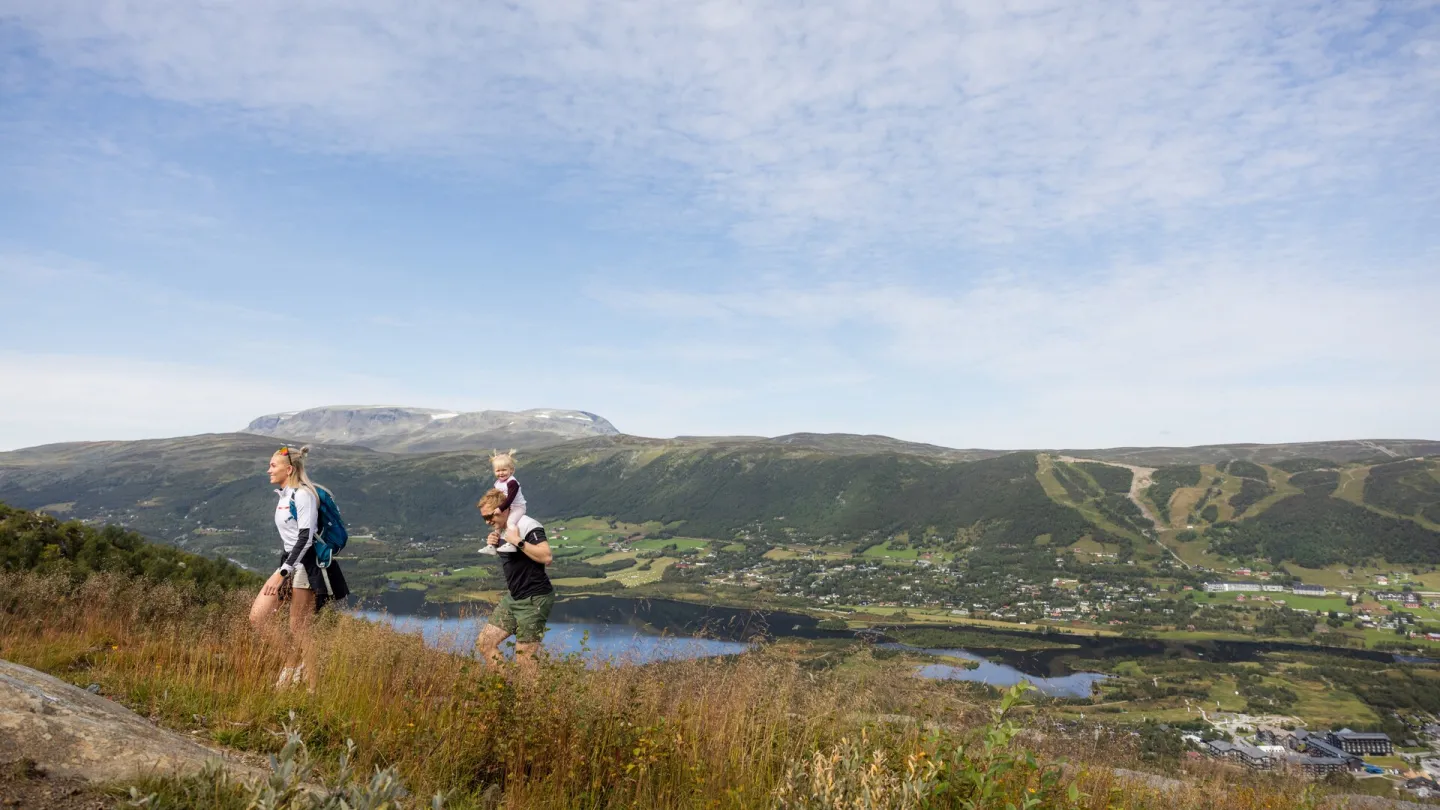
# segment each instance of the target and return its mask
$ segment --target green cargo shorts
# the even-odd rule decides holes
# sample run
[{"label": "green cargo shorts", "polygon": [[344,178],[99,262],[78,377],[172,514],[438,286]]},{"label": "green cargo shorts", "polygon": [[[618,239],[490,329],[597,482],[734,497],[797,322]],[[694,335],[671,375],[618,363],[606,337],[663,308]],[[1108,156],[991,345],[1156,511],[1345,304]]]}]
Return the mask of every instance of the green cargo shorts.
[{"label": "green cargo shorts", "polygon": [[521,599],[514,599],[508,594],[504,595],[490,617],[489,622],[514,635],[518,643],[533,643],[540,642],[546,630],[546,622],[555,601],[554,591]]}]

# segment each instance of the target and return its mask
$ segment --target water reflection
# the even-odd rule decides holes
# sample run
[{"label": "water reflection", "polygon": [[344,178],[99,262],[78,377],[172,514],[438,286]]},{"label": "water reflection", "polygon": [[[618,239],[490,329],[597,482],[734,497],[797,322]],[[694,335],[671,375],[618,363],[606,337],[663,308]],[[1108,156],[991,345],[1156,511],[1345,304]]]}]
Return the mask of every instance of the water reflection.
[{"label": "water reflection", "polygon": [[[749,649],[749,645],[743,642],[639,633],[629,626],[594,622],[551,622],[542,644],[549,654],[560,656],[579,653],[590,666],[606,663],[644,664],[659,661],[688,659],[737,654]],[[419,633],[431,646],[464,654],[472,653],[481,628],[487,621],[482,617],[455,618],[402,615],[358,609],[354,614],[365,619],[387,623],[403,632]],[[510,655],[510,644],[501,646]]]},{"label": "water reflection", "polygon": [[923,665],[917,668],[917,673],[923,677],[945,680],[959,680],[982,683],[1001,688],[1012,686],[1023,681],[1034,685],[1041,694],[1054,697],[1086,698],[1090,696],[1095,684],[1108,678],[1103,673],[1077,672],[1063,676],[1043,677],[1028,675],[1009,665],[990,661],[983,657],[962,649],[920,649],[898,644],[885,644],[881,647],[960,659],[977,663],[974,668],[939,663]]}]

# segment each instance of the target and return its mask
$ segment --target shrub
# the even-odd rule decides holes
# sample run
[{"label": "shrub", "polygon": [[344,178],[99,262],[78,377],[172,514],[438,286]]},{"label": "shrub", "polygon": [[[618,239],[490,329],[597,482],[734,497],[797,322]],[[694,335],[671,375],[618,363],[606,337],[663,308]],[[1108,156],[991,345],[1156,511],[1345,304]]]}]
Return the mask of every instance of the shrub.
[{"label": "shrub", "polygon": [[[311,787],[316,774],[305,740],[292,725],[286,725],[283,731],[286,741],[279,752],[269,758],[270,773],[267,778],[235,781],[218,762],[209,762],[200,773],[186,777],[152,779],[129,789],[130,806],[158,810],[206,807],[218,810],[376,810],[398,810],[415,805],[405,801],[409,797],[394,767],[377,769],[368,780],[361,778],[353,767],[356,750],[353,740],[346,740],[346,751],[340,755],[338,770],[332,782],[318,790]],[[432,810],[441,810],[445,803],[443,795],[436,794],[428,803]]]}]

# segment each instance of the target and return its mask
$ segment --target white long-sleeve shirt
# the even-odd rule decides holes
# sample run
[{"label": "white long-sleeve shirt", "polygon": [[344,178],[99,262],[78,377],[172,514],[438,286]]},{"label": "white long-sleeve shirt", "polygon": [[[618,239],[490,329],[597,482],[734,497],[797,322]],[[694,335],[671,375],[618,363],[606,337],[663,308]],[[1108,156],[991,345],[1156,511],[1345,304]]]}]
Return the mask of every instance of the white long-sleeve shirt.
[{"label": "white long-sleeve shirt", "polygon": [[[275,491],[279,497],[275,515],[275,520],[285,554],[285,561],[279,569],[282,575],[289,575],[298,562],[313,544],[318,528],[318,506],[314,495],[309,489],[286,487]],[[293,497],[296,515],[292,518],[290,506]]]}]

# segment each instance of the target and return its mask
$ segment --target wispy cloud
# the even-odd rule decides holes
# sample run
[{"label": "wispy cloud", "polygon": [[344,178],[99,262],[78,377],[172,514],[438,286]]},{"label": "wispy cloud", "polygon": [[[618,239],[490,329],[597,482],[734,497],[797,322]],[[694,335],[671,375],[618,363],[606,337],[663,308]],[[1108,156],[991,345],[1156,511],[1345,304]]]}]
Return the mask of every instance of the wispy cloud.
[{"label": "wispy cloud", "polygon": [[376,382],[317,375],[302,387],[281,376],[228,371],[195,364],[142,361],[105,355],[35,354],[0,351],[0,377],[19,383],[0,387],[0,411],[19,417],[0,424],[0,450],[66,441],[119,440],[237,430],[262,413],[339,402],[347,394],[363,393],[367,401],[383,401],[395,391]]},{"label": "wispy cloud", "polygon": [[[636,433],[873,431],[956,444],[1004,446],[1296,438],[1439,431],[1427,369],[1440,347],[1434,312],[1440,256],[1440,0],[1207,0],[1127,3],[1036,0],[793,3],[560,0],[478,5],[437,0],[95,0],[0,2],[0,148],[0,206],[46,203],[29,232],[0,228],[0,277],[44,301],[25,325],[0,325],[12,372],[49,386],[43,327],[87,305],[93,342],[137,357],[137,403],[177,373],[147,365],[201,347],[223,364],[210,391],[250,390],[273,340],[293,340],[276,317],[315,332],[314,349],[339,376],[319,389],[342,401],[440,399],[453,406],[573,405],[599,411]],[[522,189],[514,222],[560,217],[575,236],[565,252],[546,252],[554,232],[470,234],[468,221],[511,203],[499,189]],[[500,386],[484,353],[513,347],[533,386]],[[276,279],[318,279],[331,304],[318,324],[309,302]],[[113,311],[128,301],[182,315],[142,329]],[[511,336],[504,323],[521,309],[540,314]],[[100,363],[63,365],[111,379]],[[91,262],[52,261],[62,250]]]},{"label": "wispy cloud", "polygon": [[843,327],[885,339],[870,345],[890,361],[933,367],[965,367],[1004,378],[1023,379],[1036,375],[1091,376],[1098,370],[1119,372],[1133,366],[1154,369],[1171,359],[1183,361],[1190,375],[1240,377],[1259,372],[1302,371],[1317,363],[1376,362],[1382,367],[1419,368],[1440,343],[1440,322],[1429,316],[1440,295],[1440,278],[1418,272],[1401,279],[1326,279],[1303,273],[1253,274],[1245,261],[1223,260],[1207,263],[1125,266],[1101,277],[1072,282],[1036,277],[993,276],[958,294],[885,283],[844,283],[802,288],[763,288],[741,292],[632,294],[609,303],[657,318],[710,319],[731,328],[796,328],[817,334]]},{"label": "wispy cloud", "polygon": [[1440,296],[1440,280],[1428,266],[1383,276],[1275,270],[1284,266],[1331,269],[1325,260],[1251,254],[1117,267],[1097,277],[1068,281],[1045,276],[992,275],[958,292],[878,281],[704,292],[665,290],[599,299],[627,316],[683,322],[697,341],[770,340],[777,356],[828,368],[881,369],[886,385],[905,392],[888,408],[906,412],[917,399],[932,401],[924,410],[934,417],[933,398],[915,395],[913,385],[949,393],[955,413],[975,413],[975,404],[999,400],[1004,404],[963,426],[937,419],[921,433],[960,443],[1017,446],[1076,443],[1076,436],[1091,436],[1090,443],[1123,443],[1141,429],[1150,441],[1201,442],[1318,438],[1355,424],[1384,425],[1420,435],[1434,430],[1422,402],[1440,389],[1425,373],[1440,345],[1440,323],[1430,315]]},{"label": "wispy cloud", "polygon": [[586,194],[616,188],[687,201],[678,211],[727,228],[747,243],[824,253],[906,243],[1001,242],[1052,231],[1094,232],[1181,221],[1244,205],[1299,202],[1440,157],[1433,134],[1440,122],[1433,91],[1440,79],[1440,25],[1432,3],[1306,2],[1079,3],[1044,0],[968,4],[845,2],[816,5],[732,2],[682,4],[555,1],[477,6],[429,0],[208,3],[162,0],[76,4],[13,0],[2,16],[31,33],[51,59],[102,74],[150,96],[210,108],[304,148],[547,162],[587,173]]}]

